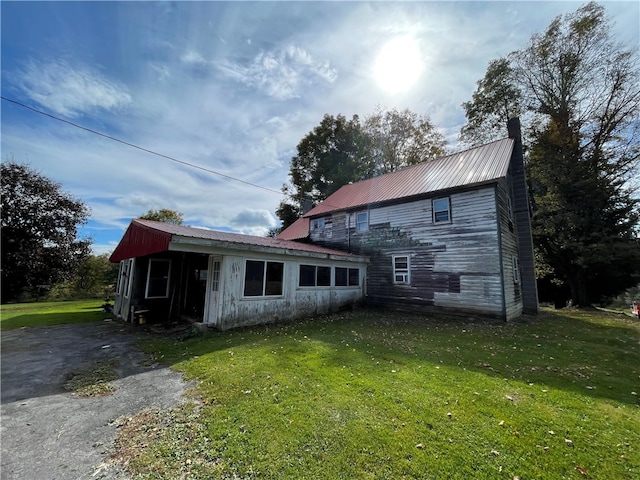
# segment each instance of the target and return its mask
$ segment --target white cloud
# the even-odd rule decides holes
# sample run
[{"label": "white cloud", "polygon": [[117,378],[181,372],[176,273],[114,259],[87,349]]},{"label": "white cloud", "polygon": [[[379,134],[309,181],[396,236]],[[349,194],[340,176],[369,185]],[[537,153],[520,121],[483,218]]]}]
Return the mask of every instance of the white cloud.
[{"label": "white cloud", "polygon": [[131,101],[131,96],[125,86],[117,82],[109,80],[96,70],[84,65],[72,65],[63,59],[44,61],[29,60],[17,76],[18,86],[30,99],[60,114],[70,117],[77,117],[86,112],[97,109],[116,110],[128,105]]},{"label": "white cloud", "polygon": [[337,78],[337,70],[331,66],[329,62],[316,60],[305,50],[293,45],[271,51],[260,51],[248,65],[228,61],[222,62],[219,67],[223,74],[248,86],[255,88],[277,99],[289,99],[301,96],[303,88],[319,83],[330,84],[335,82]]},{"label": "white cloud", "polygon": [[275,227],[277,223],[275,217],[269,211],[262,209],[244,209],[233,218],[230,222],[231,226],[243,233],[252,235],[263,236],[266,234],[269,229]]},{"label": "white cloud", "polygon": [[204,65],[208,63],[200,53],[191,50],[186,52],[182,55],[180,59],[183,63],[200,65]]}]

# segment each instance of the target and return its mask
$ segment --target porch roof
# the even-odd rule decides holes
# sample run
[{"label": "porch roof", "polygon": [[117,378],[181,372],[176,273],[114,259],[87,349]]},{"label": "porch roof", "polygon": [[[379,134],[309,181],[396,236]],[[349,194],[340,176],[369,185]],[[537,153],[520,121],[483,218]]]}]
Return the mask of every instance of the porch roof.
[{"label": "porch roof", "polygon": [[170,250],[180,251],[180,244],[188,242],[228,249],[253,250],[258,250],[271,253],[284,253],[303,256],[310,255],[341,257],[356,259],[364,257],[320,246],[273,238],[245,235],[170,224],[148,220],[134,219],[130,224],[122,239],[110,257],[110,262],[118,262],[128,258],[139,257]]}]

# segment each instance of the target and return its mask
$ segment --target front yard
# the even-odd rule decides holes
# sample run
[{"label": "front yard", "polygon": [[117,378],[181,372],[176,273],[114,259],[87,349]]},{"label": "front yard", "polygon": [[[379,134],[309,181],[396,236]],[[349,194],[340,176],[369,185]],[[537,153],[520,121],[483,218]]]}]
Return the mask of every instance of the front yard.
[{"label": "front yard", "polygon": [[297,479],[372,478],[461,478],[550,479],[573,478],[629,479],[640,477],[640,322],[594,311],[543,312],[539,317],[508,325],[469,324],[366,310],[282,326],[265,326],[188,338],[158,339],[144,344],[144,349],[201,383],[185,407],[168,411],[146,410],[121,426],[115,455],[138,478],[293,478]]}]

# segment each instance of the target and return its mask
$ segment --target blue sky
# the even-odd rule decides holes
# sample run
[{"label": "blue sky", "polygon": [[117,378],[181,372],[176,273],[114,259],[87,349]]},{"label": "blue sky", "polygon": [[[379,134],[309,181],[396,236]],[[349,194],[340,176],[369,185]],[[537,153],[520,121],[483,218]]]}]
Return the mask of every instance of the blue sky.
[{"label": "blue sky", "polygon": [[[168,208],[182,211],[187,225],[260,235],[278,223],[274,212],[282,197],[277,192],[286,181],[290,162],[299,140],[319,123],[325,113],[367,116],[378,107],[408,109],[430,117],[455,150],[458,132],[465,119],[460,103],[469,100],[489,61],[525,46],[533,32],[542,32],[555,16],[576,10],[583,2],[415,2],[407,3],[303,2],[1,2],[2,95],[67,120],[157,152],[267,188],[262,189],[182,165],[109,140],[2,101],[2,160],[25,161],[91,207],[91,219],[81,235],[93,237],[95,253],[111,252],[131,220],[151,209]],[[640,6],[637,2],[603,2],[621,41],[639,46]],[[381,52],[400,40],[411,42],[414,58],[407,59],[415,68],[404,73],[402,64],[380,64]],[[393,87],[380,76],[396,70],[408,84]],[[392,51],[392,60],[403,56]]]}]

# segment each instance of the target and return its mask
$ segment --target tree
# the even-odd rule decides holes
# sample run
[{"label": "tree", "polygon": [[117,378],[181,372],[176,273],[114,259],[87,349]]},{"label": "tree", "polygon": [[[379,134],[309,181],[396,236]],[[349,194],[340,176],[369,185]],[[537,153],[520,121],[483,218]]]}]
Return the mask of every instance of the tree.
[{"label": "tree", "polygon": [[395,171],[403,167],[419,163],[442,156],[446,154],[446,141],[443,135],[435,129],[428,117],[419,115],[407,109],[400,111],[396,109],[385,111],[380,110],[366,118],[363,127],[365,133],[368,137],[368,147],[367,156],[373,163],[373,172],[368,172],[370,177]]},{"label": "tree", "polygon": [[489,63],[485,77],[477,82],[477,88],[472,96],[472,100],[462,104],[468,123],[462,127],[460,136],[462,141],[470,147],[478,146],[504,136],[507,121],[511,118],[520,116],[522,112],[520,107],[522,94],[513,77],[513,70],[508,59],[500,58]]},{"label": "tree", "polygon": [[[503,69],[503,82],[514,95],[508,100],[521,102],[523,109],[531,114],[528,130],[531,146],[528,168],[535,208],[532,221],[535,247],[549,277],[567,291],[573,304],[585,305],[611,297],[636,283],[640,254],[637,233],[640,222],[637,199],[630,180],[639,163],[640,88],[637,52],[615,41],[603,7],[590,2],[571,14],[555,18],[544,33],[534,35],[527,47],[510,55],[508,69]],[[472,118],[475,111],[497,116],[503,110],[500,95],[494,92],[473,97],[472,104],[478,103],[477,107],[467,108],[467,131],[485,130],[479,134],[491,134],[491,129]],[[507,110],[517,110],[519,106],[512,104]]]},{"label": "tree", "polygon": [[342,115],[333,116],[326,113],[321,122],[297,144],[297,155],[291,159],[290,172],[291,186],[286,185],[281,189],[289,198],[280,203],[277,213],[282,222],[283,229],[290,225],[302,214],[305,205],[314,206],[345,184],[363,179],[371,169],[365,156],[367,138],[362,129],[359,117],[355,114],[350,120]]},{"label": "tree", "polygon": [[115,285],[117,281],[118,269],[118,264],[110,263],[108,254],[91,255],[84,259],[79,266],[73,280],[74,286],[74,290],[84,296],[95,296],[104,295],[106,291],[108,294],[115,289]]},{"label": "tree", "polygon": [[91,239],[78,239],[78,226],[86,224],[89,214],[89,210],[84,203],[63,191],[60,184],[54,182],[35,171],[28,166],[10,161],[1,165],[2,183],[0,187],[1,197],[2,285],[2,303],[17,301],[23,293],[38,293],[37,289],[70,278],[81,261],[89,254]]},{"label": "tree", "polygon": [[282,190],[288,197],[280,203],[276,213],[282,223],[282,230],[290,225],[306,211],[322,201],[342,186],[430,159],[445,154],[445,138],[434,128],[427,116],[420,116],[408,110],[400,111],[394,110],[384,112],[379,110],[362,123],[356,114],[350,120],[342,115],[333,116],[326,114],[318,125],[301,140],[297,147],[297,155],[292,158],[289,176],[292,184],[283,186]]},{"label": "tree", "polygon": [[183,213],[173,210],[168,209],[164,209],[154,210],[150,209],[147,213],[139,217],[140,219],[151,220],[176,225],[183,225]]}]

